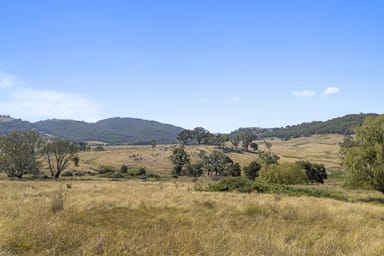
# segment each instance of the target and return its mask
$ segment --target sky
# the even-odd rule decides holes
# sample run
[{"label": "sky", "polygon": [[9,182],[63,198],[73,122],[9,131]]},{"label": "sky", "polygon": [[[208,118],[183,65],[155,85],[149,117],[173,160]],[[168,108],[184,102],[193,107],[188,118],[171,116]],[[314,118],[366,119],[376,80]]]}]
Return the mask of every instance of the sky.
[{"label": "sky", "polygon": [[316,120],[325,120],[351,113],[383,113],[384,79],[384,1],[326,0],[145,0],[136,1],[123,0],[0,0],[0,114],[33,121],[55,118],[82,120],[91,122],[110,117],[134,117],[169,123],[187,128],[202,126],[213,132],[229,132],[241,127],[278,127]]}]

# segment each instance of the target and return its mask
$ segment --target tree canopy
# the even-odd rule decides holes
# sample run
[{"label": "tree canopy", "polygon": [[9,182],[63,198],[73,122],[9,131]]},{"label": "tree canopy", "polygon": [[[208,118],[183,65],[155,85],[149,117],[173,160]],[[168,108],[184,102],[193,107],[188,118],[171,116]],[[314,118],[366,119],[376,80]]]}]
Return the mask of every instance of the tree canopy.
[{"label": "tree canopy", "polygon": [[346,153],[344,161],[348,172],[348,184],[355,186],[368,186],[384,194],[384,115],[376,116],[367,117],[362,126],[355,130],[356,134],[355,139],[356,145],[346,149]]},{"label": "tree canopy", "polygon": [[61,172],[66,169],[69,165],[72,160],[78,163],[78,159],[77,154],[79,150],[77,145],[69,141],[56,138],[50,142],[46,144],[42,151],[43,155],[44,155],[48,165],[50,171],[52,176],[57,180],[60,176]]},{"label": "tree canopy", "polygon": [[37,174],[39,170],[39,162],[37,159],[37,152],[39,148],[41,141],[39,134],[37,132],[29,131],[15,131],[3,137],[0,137],[0,168],[7,173],[8,177],[16,177],[21,178],[26,173],[30,173]]}]

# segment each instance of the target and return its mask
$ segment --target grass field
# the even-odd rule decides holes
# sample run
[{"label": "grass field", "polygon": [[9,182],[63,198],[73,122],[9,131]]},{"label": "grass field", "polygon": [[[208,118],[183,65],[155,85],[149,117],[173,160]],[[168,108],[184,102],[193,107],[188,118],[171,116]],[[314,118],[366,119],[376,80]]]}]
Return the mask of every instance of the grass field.
[{"label": "grass field", "polygon": [[[313,188],[343,195],[344,201],[302,196],[289,196],[281,194],[270,194],[223,192],[208,192],[204,190],[210,181],[208,177],[169,179],[165,181],[151,181],[130,180],[114,181],[98,177],[88,177],[87,180],[64,178],[57,182],[50,180],[10,180],[2,173],[0,180],[0,256],[19,255],[333,255],[384,255],[384,218],[383,195],[373,191],[348,190],[340,185],[340,175],[323,185],[302,185],[297,187]],[[169,175],[172,167],[169,157],[174,146],[158,146],[153,149],[147,146],[106,147],[106,151],[81,153],[80,171],[87,171],[103,166],[119,167],[124,164],[132,168],[145,167],[150,171],[162,175]],[[341,173],[339,147],[342,136],[326,135],[284,141],[272,140],[272,151],[278,154],[283,161],[307,160],[325,164],[328,169]],[[243,166],[256,159],[257,153],[230,153],[231,157]],[[194,162],[199,153],[202,149],[208,153],[214,150],[214,146],[187,146]],[[262,151],[265,147],[259,142]]]},{"label": "grass field", "polygon": [[[159,145],[153,149],[151,146],[117,146],[105,147],[106,151],[96,152],[86,152],[80,154],[80,167],[74,169],[85,171],[92,169],[96,169],[100,166],[110,166],[118,169],[122,165],[126,165],[132,168],[137,168],[144,167],[149,171],[164,175],[169,175],[172,170],[172,165],[169,158],[175,145]],[[271,150],[280,156],[282,161],[308,160],[317,163],[323,164],[329,169],[336,170],[340,169],[341,162],[339,153],[340,149],[339,144],[342,140],[343,136],[339,135],[321,135],[308,138],[300,138],[284,141],[277,139],[267,141],[273,144]],[[245,153],[230,153],[229,155],[235,162],[239,162],[241,166],[247,165],[252,161],[258,159],[258,154],[243,152]],[[208,154],[217,148],[216,147],[203,145],[199,146],[187,146],[187,150],[191,156],[193,161],[197,161],[199,152],[203,151]],[[266,150],[262,141],[258,141],[261,150]]]},{"label": "grass field", "polygon": [[[121,182],[101,181],[75,181],[71,183],[47,181],[0,181],[0,255],[205,255],[384,255],[384,208],[380,205],[364,203],[349,203],[326,199],[272,195],[198,192],[193,189],[194,183],[152,182],[128,181]],[[60,198],[64,198],[62,208]]]}]

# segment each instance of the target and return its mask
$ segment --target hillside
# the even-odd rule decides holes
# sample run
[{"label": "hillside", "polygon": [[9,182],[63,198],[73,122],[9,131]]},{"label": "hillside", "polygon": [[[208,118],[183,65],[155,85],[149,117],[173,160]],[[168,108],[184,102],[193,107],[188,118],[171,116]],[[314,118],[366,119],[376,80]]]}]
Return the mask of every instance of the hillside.
[{"label": "hillside", "polygon": [[161,122],[143,120],[134,118],[120,118],[112,118],[99,121],[95,124],[98,126],[108,130],[112,130],[129,137],[128,140],[133,144],[149,144],[153,140],[160,144],[177,143],[176,136],[182,129],[181,127],[177,127],[173,125],[160,123]]},{"label": "hillside", "polygon": [[89,123],[81,121],[52,119],[33,123],[10,117],[11,116],[0,115],[0,135],[5,135],[13,131],[18,131],[35,130],[47,135],[59,137],[75,141],[99,141],[110,144],[149,144],[153,139],[159,144],[170,144],[177,143],[176,136],[183,128],[168,124],[164,124],[159,122],[132,118],[114,118],[102,120],[95,123]]},{"label": "hillside", "polygon": [[50,120],[40,121],[33,124],[37,129],[45,133],[60,137],[75,141],[101,141],[107,143],[129,143],[129,136],[121,134],[117,131],[101,127],[96,124],[79,121],[67,120],[61,120],[54,119]]},{"label": "hillside", "polygon": [[312,135],[325,134],[334,134],[349,135],[353,134],[353,128],[361,126],[364,120],[367,116],[378,115],[370,113],[368,114],[352,114],[341,117],[336,118],[325,121],[315,121],[291,126],[287,126],[283,128],[273,128],[269,129],[252,127],[250,128],[241,128],[231,133],[231,136],[235,136],[245,132],[249,132],[254,134],[260,139],[275,137],[283,139],[297,138],[302,137],[308,137]]},{"label": "hillside", "polygon": [[0,115],[0,135],[3,135],[7,134],[12,131],[16,130],[21,131],[30,130],[34,130],[35,128],[33,124],[27,121],[23,121],[19,119],[13,119],[12,117],[3,115]]},{"label": "hillside", "polygon": [[100,141],[112,144],[148,144],[153,140],[160,144],[167,144],[176,143],[176,136],[183,128],[157,122],[131,118],[112,118],[110,119],[102,120],[95,123],[91,123],[69,120],[55,120],[57,119],[41,121],[34,124],[37,129],[46,133],[56,136],[76,141]]}]

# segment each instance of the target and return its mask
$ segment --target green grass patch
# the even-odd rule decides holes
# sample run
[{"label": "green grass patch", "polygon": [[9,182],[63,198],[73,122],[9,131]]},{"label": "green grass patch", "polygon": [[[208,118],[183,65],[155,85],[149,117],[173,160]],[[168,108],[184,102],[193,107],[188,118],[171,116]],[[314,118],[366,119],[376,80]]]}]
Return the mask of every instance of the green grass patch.
[{"label": "green grass patch", "polygon": [[329,198],[344,201],[349,201],[349,197],[339,192],[323,190],[316,188],[305,188],[294,186],[278,184],[273,184],[263,183],[256,181],[252,181],[246,178],[242,177],[235,178],[229,178],[221,180],[217,183],[208,185],[208,191],[222,192],[226,191],[231,192],[237,192],[248,193],[253,192],[275,194],[284,194],[290,196],[306,196],[324,198]]}]

